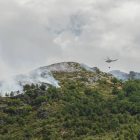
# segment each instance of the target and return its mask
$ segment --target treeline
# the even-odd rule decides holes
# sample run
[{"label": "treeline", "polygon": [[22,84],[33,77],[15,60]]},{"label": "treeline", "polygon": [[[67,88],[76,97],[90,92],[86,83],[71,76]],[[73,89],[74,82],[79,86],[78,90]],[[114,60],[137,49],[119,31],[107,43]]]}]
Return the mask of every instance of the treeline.
[{"label": "treeline", "polygon": [[[58,89],[51,86],[46,90],[46,86],[42,85],[38,87],[34,85],[25,85],[23,88],[25,92],[22,99],[13,99],[7,102],[8,107],[3,110],[2,114],[6,114],[7,116],[5,124],[0,125],[0,131],[1,135],[11,134],[7,126],[11,125],[22,128],[21,132],[25,139],[40,138],[44,140],[59,139],[71,139],[78,140],[83,139],[89,137],[95,139],[99,136],[104,137],[109,135],[109,133],[113,133],[112,139],[140,140],[140,80],[129,80],[125,82],[121,80],[118,81],[116,78],[113,78],[110,83],[105,80],[99,82],[99,85],[94,88],[88,87],[82,83],[78,82],[69,82],[63,84],[62,88]],[[39,119],[37,127],[39,127],[39,132],[37,133],[34,127],[34,123],[36,122],[36,116],[44,113],[48,114],[47,119]],[[17,113],[16,108],[24,103],[25,104],[22,110]],[[36,96],[35,92],[40,91],[45,92],[44,96]],[[109,89],[110,92],[107,98],[105,95],[106,94],[105,89]],[[27,99],[30,99],[32,103],[28,103]],[[12,138],[16,138],[15,133]],[[22,139],[19,135],[17,138]],[[49,106],[49,109],[46,107]],[[32,122],[29,120],[33,120]]]}]

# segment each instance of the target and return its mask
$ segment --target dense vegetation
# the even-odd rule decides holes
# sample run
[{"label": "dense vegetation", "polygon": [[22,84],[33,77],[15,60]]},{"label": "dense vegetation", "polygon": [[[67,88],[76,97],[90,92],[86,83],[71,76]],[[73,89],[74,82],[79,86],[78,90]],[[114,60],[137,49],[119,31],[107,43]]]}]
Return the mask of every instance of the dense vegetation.
[{"label": "dense vegetation", "polygon": [[6,92],[6,97],[1,97],[0,102],[0,139],[5,140],[24,140],[28,139],[51,140],[63,140],[67,139],[76,140],[96,140],[100,139],[121,140],[123,139],[128,140],[140,140],[140,80],[131,80],[124,82],[115,78],[110,80],[112,81],[106,80],[98,81],[99,84],[95,86],[87,86],[81,82],[63,82],[61,88],[57,89],[51,86],[47,91],[45,90],[46,86],[44,85],[39,86],[37,85],[25,85],[24,88],[25,94],[18,95],[13,97],[13,93],[10,94],[11,98]]}]

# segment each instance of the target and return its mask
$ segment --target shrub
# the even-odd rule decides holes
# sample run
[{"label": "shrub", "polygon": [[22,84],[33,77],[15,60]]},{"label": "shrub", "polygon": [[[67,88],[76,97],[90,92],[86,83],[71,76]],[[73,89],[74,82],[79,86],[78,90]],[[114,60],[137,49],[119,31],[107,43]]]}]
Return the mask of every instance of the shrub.
[{"label": "shrub", "polygon": [[39,104],[42,102],[46,101],[46,97],[42,96],[40,96],[36,98],[36,103]]},{"label": "shrub", "polygon": [[69,87],[70,91],[72,89],[76,89],[76,86],[74,85],[70,85]]},{"label": "shrub", "polygon": [[31,109],[33,108],[29,105],[28,105],[24,107],[23,114],[25,116],[29,114],[29,111],[33,110]]},{"label": "shrub", "polygon": [[93,91],[92,89],[88,88],[85,89],[85,94],[88,95],[92,95]]},{"label": "shrub", "polygon": [[13,104],[16,105],[21,105],[21,103],[20,99],[15,100],[17,99],[13,100]]},{"label": "shrub", "polygon": [[3,133],[8,133],[8,128],[6,127],[3,129]]},{"label": "shrub", "polygon": [[7,123],[12,124],[14,124],[15,121],[14,117],[8,116],[7,121]]},{"label": "shrub", "polygon": [[21,117],[19,117],[18,120],[18,124],[21,126],[25,125],[25,120]]},{"label": "shrub", "polygon": [[25,129],[25,133],[26,137],[29,137],[27,138],[32,137],[32,132],[31,134],[32,129],[33,128],[29,127]]},{"label": "shrub", "polygon": [[8,106],[12,106],[13,104],[13,102],[12,101],[8,101],[7,105],[8,103]]},{"label": "shrub", "polygon": [[10,113],[15,113],[16,111],[13,107],[9,107],[7,111]]}]

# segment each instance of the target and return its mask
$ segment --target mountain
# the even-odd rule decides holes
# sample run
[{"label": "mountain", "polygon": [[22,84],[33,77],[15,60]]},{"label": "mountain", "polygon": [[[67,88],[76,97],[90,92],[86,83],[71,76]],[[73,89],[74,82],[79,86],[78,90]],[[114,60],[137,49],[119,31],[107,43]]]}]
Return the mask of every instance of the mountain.
[{"label": "mountain", "polygon": [[[112,83],[110,79],[113,75],[102,72],[96,67],[91,68],[84,64],[80,64],[75,62],[64,62],[42,67],[41,67],[26,74],[17,75],[11,78],[12,81],[6,79],[10,86],[13,81],[11,88],[22,88],[22,85],[29,84],[24,86],[24,91],[17,95],[10,94],[6,94],[6,97],[0,97],[0,140],[68,140],[114,140],[140,140],[140,134],[140,80],[130,80],[122,82],[117,80]],[[117,70],[116,75],[122,75],[127,78],[129,75],[121,72]],[[2,80],[0,89],[4,88],[7,89],[7,87]],[[130,72],[130,75],[134,77],[137,73]],[[31,83],[37,84],[39,85],[31,85]],[[44,88],[46,84],[47,88]]]},{"label": "mountain", "polygon": [[[60,62],[62,63],[58,63],[47,66],[41,67],[34,70],[26,74],[17,75],[12,77],[9,77],[0,81],[0,92],[3,97],[6,92],[9,93],[12,91],[16,93],[16,91],[20,91],[20,93],[23,93],[23,85],[28,84],[30,84],[31,86],[32,83],[36,85],[37,84],[42,85],[40,84],[45,84],[47,87],[48,89],[49,85],[49,84],[54,86],[54,87],[58,88],[60,87],[59,82],[67,80],[73,80],[75,81],[82,78],[85,79],[85,82],[83,83],[87,84],[96,85],[98,80],[99,79],[103,79],[107,78],[107,74],[100,71],[100,75],[95,72],[98,71],[99,73],[99,69],[96,67],[91,68],[84,64],[80,64],[75,62]],[[67,75],[60,79],[59,77],[61,73],[62,74],[63,74]],[[85,75],[84,73],[88,72],[86,71],[90,71],[92,73]],[[75,73],[75,77],[71,76],[71,73]]]}]

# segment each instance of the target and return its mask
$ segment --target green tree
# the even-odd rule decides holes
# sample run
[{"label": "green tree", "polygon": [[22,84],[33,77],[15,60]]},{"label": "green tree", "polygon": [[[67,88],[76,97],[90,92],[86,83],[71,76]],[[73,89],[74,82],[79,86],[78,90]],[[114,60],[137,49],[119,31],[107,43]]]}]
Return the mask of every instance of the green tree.
[{"label": "green tree", "polygon": [[69,88],[70,90],[75,89],[76,89],[76,85],[73,84],[69,86]]},{"label": "green tree", "polygon": [[17,95],[21,92],[18,90],[17,93]]},{"label": "green tree", "polygon": [[40,87],[41,90],[45,90],[46,89],[46,85],[43,85],[43,83]]},{"label": "green tree", "polygon": [[17,105],[21,105],[21,100],[19,99],[15,99],[14,101],[13,99],[13,104]]},{"label": "green tree", "polygon": [[28,84],[27,84],[23,86],[23,91],[25,91],[31,89],[31,86]]},{"label": "green tree", "polygon": [[37,83],[36,85],[36,89],[39,89],[39,85]]},{"label": "green tree", "polygon": [[125,98],[125,93],[123,92],[119,92],[118,96],[119,100],[124,100]]},{"label": "green tree", "polygon": [[114,86],[118,81],[119,80],[115,77],[110,80],[113,84],[114,82]]},{"label": "green tree", "polygon": [[29,105],[25,105],[27,106],[24,106],[23,115],[24,116],[28,115],[29,113],[32,109],[33,108]]},{"label": "green tree", "polygon": [[31,89],[35,89],[36,87],[32,82],[31,87]]},{"label": "green tree", "polygon": [[15,121],[14,117],[8,116],[7,121],[7,123],[12,124],[14,124]]},{"label": "green tree", "polygon": [[123,90],[125,91],[127,96],[129,96],[133,95],[133,93],[138,91],[139,89],[140,91],[140,85],[138,83],[134,83],[134,82],[130,80],[130,81],[125,82],[123,86]]},{"label": "green tree", "polygon": [[21,117],[19,117],[18,120],[18,124],[21,126],[25,125],[25,119],[24,119]]},{"label": "green tree", "polygon": [[25,133],[26,137],[31,138],[32,136],[32,129],[33,128],[29,127],[25,129]]},{"label": "green tree", "polygon": [[34,91],[29,89],[28,91],[27,89],[25,94],[31,97],[34,97],[35,95]]},{"label": "green tree", "polygon": [[119,81],[120,86],[121,85],[122,86],[124,82],[121,78]]},{"label": "green tree", "polygon": [[8,129],[9,128],[5,127],[4,126],[3,133],[8,133]]},{"label": "green tree", "polygon": [[4,96],[9,97],[9,94],[7,93],[4,94],[6,95]]},{"label": "green tree", "polygon": [[45,102],[46,101],[46,97],[42,96],[40,96],[36,98],[36,103],[39,104],[42,102]]},{"label": "green tree", "polygon": [[118,126],[119,127],[120,126],[119,122],[117,118],[113,118],[110,123],[111,127],[112,130],[116,130]]},{"label": "green tree", "polygon": [[115,86],[112,91],[112,94],[116,95],[114,94],[119,94],[120,90],[119,92],[119,89]]},{"label": "green tree", "polygon": [[13,104],[13,102],[12,101],[8,101],[7,105],[8,103],[8,106],[12,106]]},{"label": "green tree", "polygon": [[10,107],[6,110],[8,110],[8,112],[12,114],[16,112],[15,108],[11,107]]},{"label": "green tree", "polygon": [[13,91],[10,93],[10,97],[13,97],[14,96],[14,92]]}]

